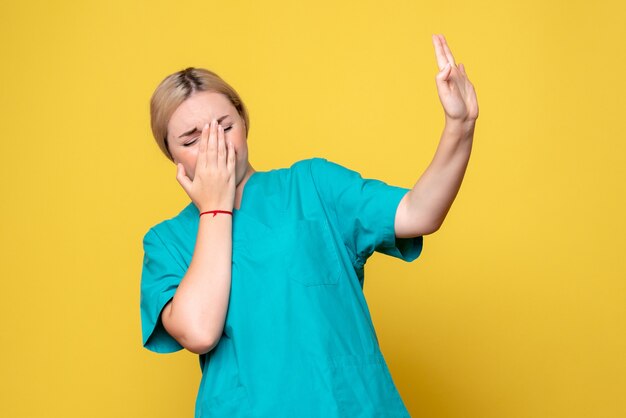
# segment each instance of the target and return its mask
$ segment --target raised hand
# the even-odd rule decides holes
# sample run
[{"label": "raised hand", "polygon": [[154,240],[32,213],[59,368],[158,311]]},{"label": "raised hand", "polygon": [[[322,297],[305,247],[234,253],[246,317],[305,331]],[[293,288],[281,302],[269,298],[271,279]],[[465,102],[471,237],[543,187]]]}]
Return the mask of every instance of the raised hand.
[{"label": "raised hand", "polygon": [[444,109],[446,116],[446,122],[473,123],[478,118],[479,110],[476,95],[473,84],[469,80],[465,71],[465,67],[460,62],[457,68],[453,56],[443,35],[433,34],[432,39],[436,56],[439,72],[436,76],[436,81],[439,97]]}]

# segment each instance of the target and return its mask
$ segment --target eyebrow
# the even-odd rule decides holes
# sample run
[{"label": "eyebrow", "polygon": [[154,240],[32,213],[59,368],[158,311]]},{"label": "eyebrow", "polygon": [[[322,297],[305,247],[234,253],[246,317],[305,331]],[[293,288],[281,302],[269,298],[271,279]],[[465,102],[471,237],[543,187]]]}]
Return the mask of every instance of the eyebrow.
[{"label": "eyebrow", "polygon": [[[186,132],[179,136],[179,138],[183,138],[183,137],[191,135],[197,132],[200,132],[197,127],[195,127],[190,130]],[[225,115],[216,120],[219,124],[221,122],[225,119],[231,115]]]}]

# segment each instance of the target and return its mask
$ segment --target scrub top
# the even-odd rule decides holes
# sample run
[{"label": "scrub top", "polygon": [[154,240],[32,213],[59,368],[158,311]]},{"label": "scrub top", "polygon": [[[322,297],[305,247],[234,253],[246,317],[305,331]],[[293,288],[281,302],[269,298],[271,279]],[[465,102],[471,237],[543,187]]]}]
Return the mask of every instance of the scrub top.
[{"label": "scrub top", "polygon": [[[295,162],[291,167],[255,172],[245,183],[240,209],[233,209],[233,243],[230,299],[222,337],[212,351],[199,356],[202,375],[195,406],[195,417],[378,417],[410,417],[395,386],[381,351],[363,292],[364,268],[367,259],[376,251],[407,261],[414,261],[421,253],[424,237],[396,238],[394,230],[395,213],[401,199],[409,189],[390,185],[376,179],[364,179],[356,172],[323,158],[313,158]],[[160,319],[161,310],[173,296],[192,259],[199,223],[199,213],[193,201],[177,215],[150,228],[143,238],[144,253],[140,304],[143,346],[156,353],[172,353],[184,348],[164,330]]]}]

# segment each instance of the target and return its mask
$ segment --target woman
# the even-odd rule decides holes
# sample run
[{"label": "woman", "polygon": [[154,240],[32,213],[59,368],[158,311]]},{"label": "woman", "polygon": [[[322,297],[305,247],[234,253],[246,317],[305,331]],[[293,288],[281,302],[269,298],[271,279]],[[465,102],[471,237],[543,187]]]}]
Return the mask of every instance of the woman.
[{"label": "woman", "polygon": [[160,354],[186,349],[199,355],[202,377],[196,401],[195,417],[409,417],[383,358],[362,291],[365,261],[375,250],[411,262],[421,254],[424,236],[438,230],[458,191],[469,157],[478,109],[474,90],[461,64],[457,67],[442,35],[432,35],[440,72],[436,77],[439,96],[446,114],[446,126],[433,162],[411,190],[372,179],[364,179],[357,173],[320,157],[299,161],[288,168],[257,172],[248,162],[247,141],[250,123],[246,108],[234,89],[211,71],[189,68],[166,77],[151,98],[152,133],[164,154],[177,165],[177,179],[192,201],[178,215],[151,227],[143,238],[144,258],[141,286],[141,316],[144,347]]}]

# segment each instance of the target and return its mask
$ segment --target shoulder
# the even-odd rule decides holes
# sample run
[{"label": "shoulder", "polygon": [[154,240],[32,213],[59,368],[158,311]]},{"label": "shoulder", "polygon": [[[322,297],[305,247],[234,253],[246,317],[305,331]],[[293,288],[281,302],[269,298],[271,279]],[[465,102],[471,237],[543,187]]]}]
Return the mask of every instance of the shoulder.
[{"label": "shoulder", "polygon": [[260,172],[263,176],[274,175],[278,177],[293,175],[305,175],[323,173],[327,171],[346,170],[346,168],[337,163],[322,157],[312,157],[310,158],[304,159],[294,162],[288,167],[279,168]]},{"label": "shoulder", "polygon": [[[288,166],[267,171],[259,172],[261,178],[263,178],[264,183],[271,184],[278,184],[282,187],[289,187],[289,185],[294,185],[294,179],[297,178],[301,179],[315,177],[315,173],[319,171],[323,171],[323,167],[327,160],[319,157],[314,157],[297,161]],[[298,183],[296,180],[295,185]]]},{"label": "shoulder", "polygon": [[327,161],[323,158],[319,157],[313,157],[311,158],[303,159],[296,162],[292,164],[289,168],[289,170],[298,172],[303,171],[310,171],[312,166],[319,164],[322,161]]},{"label": "shoulder", "polygon": [[344,174],[350,170],[338,163],[322,157],[313,157],[311,158],[301,160],[293,164],[289,169],[299,172],[305,173],[311,175],[315,179],[326,176],[331,178],[336,175]]},{"label": "shoulder", "polygon": [[177,214],[159,222],[151,226],[144,234],[143,240],[144,244],[148,241],[153,241],[157,240],[163,243],[167,240],[167,237],[179,235],[186,225],[190,223],[194,218],[194,210],[197,211],[192,201]]}]

